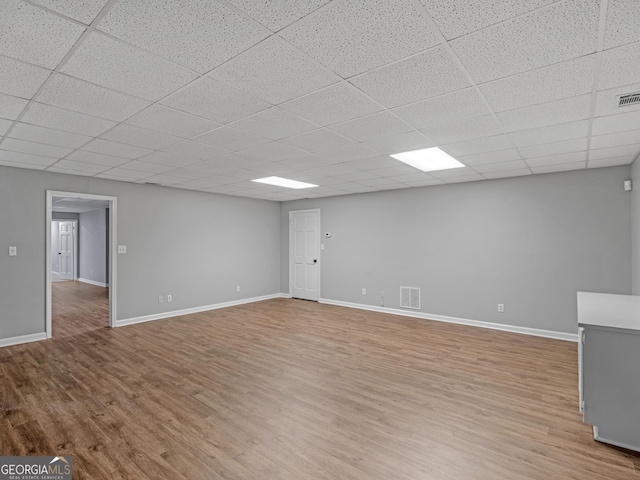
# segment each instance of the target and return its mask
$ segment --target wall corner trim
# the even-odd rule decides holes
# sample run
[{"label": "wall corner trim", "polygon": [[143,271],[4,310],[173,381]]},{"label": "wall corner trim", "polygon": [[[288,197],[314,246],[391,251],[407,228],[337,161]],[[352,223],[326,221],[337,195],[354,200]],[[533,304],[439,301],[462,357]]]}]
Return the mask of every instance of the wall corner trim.
[{"label": "wall corner trim", "polygon": [[385,307],[374,306],[321,298],[318,302],[327,304],[391,314],[396,315],[418,318],[428,320],[444,322],[497,330],[566,341],[578,342],[578,334],[539,329],[487,322],[475,320],[418,312],[414,312]]},{"label": "wall corner trim", "polygon": [[250,303],[277,298],[283,298],[283,294],[279,293],[225,302],[209,305],[178,310],[143,316],[119,320],[116,321],[116,327],[118,327],[130,325],[179,316],[193,314],[217,309],[230,307]]},{"label": "wall corner trim", "polygon": [[77,277],[77,281],[93,285],[101,287],[108,287],[108,284],[91,280],[79,277],[78,279]]},{"label": "wall corner trim", "polygon": [[26,335],[6,338],[4,339],[0,339],[0,348],[5,347],[27,343],[45,340],[48,338],[45,332],[41,333],[32,334]]}]

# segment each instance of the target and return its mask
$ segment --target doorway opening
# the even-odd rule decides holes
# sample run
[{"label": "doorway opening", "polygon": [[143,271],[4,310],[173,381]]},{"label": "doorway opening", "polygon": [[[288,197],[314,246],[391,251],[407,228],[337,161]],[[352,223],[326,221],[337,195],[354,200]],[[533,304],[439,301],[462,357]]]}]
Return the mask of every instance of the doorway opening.
[{"label": "doorway opening", "polygon": [[47,191],[46,208],[46,334],[48,339],[55,335],[73,335],[108,326],[114,328],[116,320],[116,202],[116,197],[69,192]]}]

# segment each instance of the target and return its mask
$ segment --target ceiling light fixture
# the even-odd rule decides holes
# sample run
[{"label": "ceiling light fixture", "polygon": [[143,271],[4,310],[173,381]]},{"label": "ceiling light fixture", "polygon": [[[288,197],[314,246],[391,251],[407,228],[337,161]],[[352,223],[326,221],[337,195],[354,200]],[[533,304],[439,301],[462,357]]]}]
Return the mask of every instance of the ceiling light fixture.
[{"label": "ceiling light fixture", "polygon": [[390,155],[390,156],[407,164],[424,172],[434,171],[464,167],[465,165],[461,163],[437,147],[411,151]]},{"label": "ceiling light fixture", "polygon": [[318,187],[318,185],[312,184],[307,183],[275,176],[267,177],[265,178],[255,179],[251,181],[261,183],[272,185],[295,189],[302,189],[307,188]]}]

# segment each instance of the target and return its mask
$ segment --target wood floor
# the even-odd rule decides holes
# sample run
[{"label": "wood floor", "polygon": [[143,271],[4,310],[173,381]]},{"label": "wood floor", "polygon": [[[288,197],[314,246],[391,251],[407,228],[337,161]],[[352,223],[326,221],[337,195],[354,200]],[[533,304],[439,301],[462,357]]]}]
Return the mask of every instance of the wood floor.
[{"label": "wood floor", "polygon": [[[362,311],[296,300],[278,299],[110,330],[86,304],[73,313],[67,305],[56,303],[59,320],[52,340],[0,349],[0,455],[73,455],[75,479],[198,479],[286,480],[507,479],[640,479],[640,455],[595,442],[590,427],[583,424],[577,405],[577,344]],[[81,286],[103,312],[107,301],[93,286]]]}]

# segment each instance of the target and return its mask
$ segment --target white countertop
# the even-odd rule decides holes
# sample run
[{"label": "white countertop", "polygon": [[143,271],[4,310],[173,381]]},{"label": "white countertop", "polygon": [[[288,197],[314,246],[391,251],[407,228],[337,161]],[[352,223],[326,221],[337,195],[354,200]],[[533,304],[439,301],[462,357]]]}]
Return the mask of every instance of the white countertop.
[{"label": "white countertop", "polygon": [[593,293],[585,292],[577,292],[578,319],[578,325],[587,325],[600,326],[625,329],[640,330],[640,296]]}]

